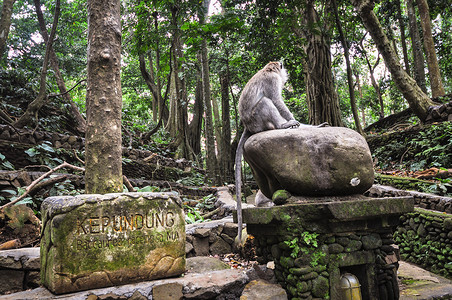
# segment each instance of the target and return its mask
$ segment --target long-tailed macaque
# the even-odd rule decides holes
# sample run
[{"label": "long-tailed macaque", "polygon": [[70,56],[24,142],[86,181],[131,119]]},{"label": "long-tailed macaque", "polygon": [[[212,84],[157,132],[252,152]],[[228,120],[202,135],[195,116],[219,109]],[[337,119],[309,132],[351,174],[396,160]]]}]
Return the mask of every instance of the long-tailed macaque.
[{"label": "long-tailed macaque", "polygon": [[243,147],[248,138],[252,135],[259,132],[276,129],[281,129],[292,128],[300,126],[299,122],[295,120],[291,112],[289,111],[282,98],[282,89],[288,78],[287,73],[280,62],[270,62],[250,79],[243,90],[239,100],[239,114],[244,127],[244,131],[238,144],[235,160],[235,180],[237,207],[238,233],[238,241],[241,245],[242,230],[241,184],[241,161],[243,153]]}]

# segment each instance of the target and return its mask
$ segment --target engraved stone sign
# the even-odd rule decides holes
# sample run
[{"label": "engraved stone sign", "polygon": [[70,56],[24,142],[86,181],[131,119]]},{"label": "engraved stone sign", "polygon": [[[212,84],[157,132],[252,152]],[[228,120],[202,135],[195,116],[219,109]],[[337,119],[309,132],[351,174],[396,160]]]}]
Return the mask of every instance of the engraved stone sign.
[{"label": "engraved stone sign", "polygon": [[179,275],[185,271],[185,224],[181,201],[177,193],[122,193],[124,194],[89,195],[49,197],[42,204],[41,265],[41,282],[53,292],[57,294],[168,277]]}]

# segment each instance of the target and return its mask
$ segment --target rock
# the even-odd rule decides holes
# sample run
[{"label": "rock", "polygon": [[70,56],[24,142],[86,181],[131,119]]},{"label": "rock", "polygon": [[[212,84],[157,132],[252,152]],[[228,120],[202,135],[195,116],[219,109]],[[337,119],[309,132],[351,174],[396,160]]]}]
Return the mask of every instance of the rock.
[{"label": "rock", "polygon": [[153,288],[152,293],[153,299],[166,300],[177,300],[182,299],[183,296],[182,291],[183,286],[181,284],[177,283],[168,283],[166,284],[160,285]]},{"label": "rock", "polygon": [[25,281],[24,279],[25,285],[25,289],[36,288],[40,286],[40,271],[31,271],[26,273],[25,274]]},{"label": "rock", "polygon": [[[151,299],[168,299],[166,298],[157,298],[154,289],[160,289],[159,286],[170,284],[166,287],[173,287],[179,290],[179,285],[182,286],[183,299],[194,299],[198,300],[205,299],[239,299],[244,286],[249,282],[248,277],[243,270],[235,269],[227,269],[229,270],[212,271],[204,274],[194,273],[189,273],[182,277],[163,279],[164,280],[144,281],[138,283],[122,285],[106,288],[96,289],[58,296],[54,295],[47,289],[42,287],[14,294],[0,296],[1,300],[34,299],[46,300],[65,299],[94,299],[99,300],[104,299],[128,299],[132,300]],[[170,299],[178,299],[174,290],[170,292],[176,297]],[[0,289],[4,281],[0,281]],[[141,298],[144,294],[147,298]]]},{"label": "rock", "polygon": [[229,244],[232,245],[234,241],[234,239],[228,235],[226,234],[222,234],[219,236]]},{"label": "rock", "polygon": [[361,240],[363,245],[364,250],[370,250],[379,248],[382,244],[382,241],[379,235],[377,234],[369,234],[371,235],[367,235],[363,236]]},{"label": "rock", "polygon": [[272,199],[273,202],[278,205],[286,203],[287,201],[291,196],[291,194],[285,190],[278,190],[273,194]]},{"label": "rock", "polygon": [[265,281],[261,280],[254,280],[246,285],[240,298],[240,300],[284,300],[288,299],[286,291],[282,287],[277,284],[271,284]]},{"label": "rock", "polygon": [[452,230],[452,218],[445,218],[443,224],[445,230]]},{"label": "rock", "polygon": [[345,252],[352,252],[360,250],[362,246],[362,242],[360,241],[352,240],[345,248]]},{"label": "rock", "polygon": [[230,237],[235,238],[237,235],[238,225],[234,223],[226,223],[224,224],[223,233],[229,235]]},{"label": "rock", "polygon": [[185,244],[185,253],[187,254],[191,252],[194,248],[192,244],[186,241]]},{"label": "rock", "polygon": [[231,245],[221,238],[218,238],[210,247],[210,253],[213,255],[218,255],[231,253]]},{"label": "rock", "polygon": [[208,228],[199,228],[195,229],[195,231],[193,235],[196,237],[203,238],[208,237],[210,232],[210,229]]},{"label": "rock", "polygon": [[41,277],[43,285],[56,294],[130,283],[180,275],[185,271],[185,225],[182,207],[182,202],[176,193],[146,193],[123,193],[99,195],[57,196],[47,198],[41,205],[43,228],[41,237]]},{"label": "rock", "polygon": [[23,288],[24,276],[24,272],[17,270],[9,270],[3,269],[5,270],[0,270],[0,295],[5,293],[6,292],[12,292],[21,291]]},{"label": "rock", "polygon": [[350,129],[339,127],[303,127],[296,129],[271,130],[255,134],[249,138],[244,147],[244,157],[251,166],[255,178],[263,194],[270,199],[275,191],[284,189],[295,195],[315,196],[362,194],[372,186],[374,176],[373,165],[370,150],[364,138],[356,132]]},{"label": "rock", "polygon": [[328,279],[322,276],[319,276],[313,280],[312,295],[319,298],[325,299],[329,292],[329,284]]},{"label": "rock", "polygon": [[33,210],[25,205],[21,204],[8,207],[2,211],[0,211],[0,224],[6,224],[2,227],[2,231],[0,237],[0,244],[17,238],[20,242],[20,244],[26,244],[34,241],[39,240],[40,234],[40,227],[41,223],[39,219],[34,214]]},{"label": "rock", "polygon": [[275,266],[274,261],[270,261],[272,262],[269,262],[265,265],[253,265],[253,268],[247,271],[246,273],[248,276],[250,281],[259,279],[265,281],[269,283],[276,283],[275,273],[274,268],[275,270]]},{"label": "rock", "polygon": [[328,245],[329,254],[330,253],[335,254],[340,253],[344,251],[344,247],[341,245],[337,243],[335,243]]},{"label": "rock", "polygon": [[205,238],[194,237],[193,244],[194,249],[196,256],[207,256],[210,254],[209,251],[209,240],[207,237]]}]

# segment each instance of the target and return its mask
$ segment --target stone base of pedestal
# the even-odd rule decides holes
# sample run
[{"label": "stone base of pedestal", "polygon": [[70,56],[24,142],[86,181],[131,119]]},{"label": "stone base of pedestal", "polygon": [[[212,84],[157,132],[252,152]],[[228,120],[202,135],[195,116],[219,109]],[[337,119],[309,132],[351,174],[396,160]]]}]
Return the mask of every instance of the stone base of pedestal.
[{"label": "stone base of pedestal", "polygon": [[41,266],[41,282],[51,291],[58,294],[168,277],[179,275],[185,271],[185,222],[180,198],[174,193],[129,193],[125,194],[83,195],[72,197],[49,197],[42,203]]},{"label": "stone base of pedestal", "polygon": [[327,196],[321,201],[314,202],[299,198],[302,203],[264,208],[251,208],[243,210],[243,219],[247,226],[247,232],[255,237],[256,252],[260,262],[275,261],[275,273],[278,280],[288,292],[291,298],[304,299],[318,298],[335,300],[342,299],[340,281],[343,274],[350,273],[357,277],[361,286],[362,299],[398,299],[399,293],[396,274],[399,257],[398,247],[394,243],[392,236],[393,228],[397,225],[399,216],[414,209],[413,197],[384,198],[358,199],[341,201]]}]

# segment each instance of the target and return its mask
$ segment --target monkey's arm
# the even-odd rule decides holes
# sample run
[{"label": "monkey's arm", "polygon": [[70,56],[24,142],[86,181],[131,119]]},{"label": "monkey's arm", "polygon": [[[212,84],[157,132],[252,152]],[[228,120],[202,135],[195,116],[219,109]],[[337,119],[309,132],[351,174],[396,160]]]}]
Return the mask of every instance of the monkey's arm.
[{"label": "monkey's arm", "polygon": [[279,75],[277,78],[276,76],[271,78],[271,83],[268,85],[272,87],[269,89],[270,95],[268,95],[268,98],[270,98],[282,117],[288,121],[293,120],[295,120],[292,113],[289,110],[283,100],[282,95],[282,85],[283,85],[280,80]]}]

